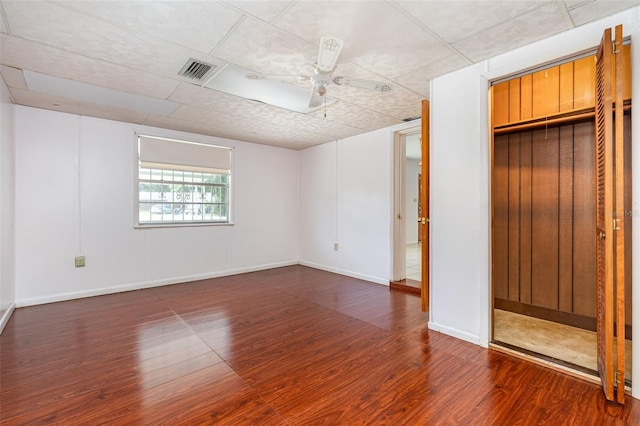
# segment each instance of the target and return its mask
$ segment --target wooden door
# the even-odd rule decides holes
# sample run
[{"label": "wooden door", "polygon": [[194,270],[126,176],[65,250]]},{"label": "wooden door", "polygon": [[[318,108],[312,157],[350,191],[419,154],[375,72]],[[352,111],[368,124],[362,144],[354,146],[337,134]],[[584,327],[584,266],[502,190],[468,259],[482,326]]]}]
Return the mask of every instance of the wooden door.
[{"label": "wooden door", "polygon": [[421,282],[421,308],[424,313],[429,309],[429,245],[430,241],[429,236],[429,228],[430,224],[429,215],[429,160],[429,100],[422,100],[421,127],[421,156],[422,160],[420,190],[420,201],[421,215],[419,227],[421,234],[421,247],[422,251],[421,256],[422,271]]},{"label": "wooden door", "polygon": [[[606,399],[624,404],[624,326],[625,322],[624,307],[624,176],[624,144],[622,90],[622,55],[617,53],[622,51],[622,26],[617,26],[615,45],[612,45],[611,29],[605,30],[597,55],[596,70],[596,207],[596,223],[597,301],[597,357],[598,369]],[[613,97],[614,89],[616,94],[616,114],[613,116]],[[612,57],[616,60],[615,76],[612,72]],[[614,141],[614,127],[616,132]]]}]

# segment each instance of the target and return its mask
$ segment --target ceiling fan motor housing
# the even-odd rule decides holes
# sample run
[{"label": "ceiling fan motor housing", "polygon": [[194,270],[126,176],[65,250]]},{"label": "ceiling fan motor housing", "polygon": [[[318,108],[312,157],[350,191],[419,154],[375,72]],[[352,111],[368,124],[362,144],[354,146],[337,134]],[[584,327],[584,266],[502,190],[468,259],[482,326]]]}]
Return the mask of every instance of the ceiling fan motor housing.
[{"label": "ceiling fan motor housing", "polygon": [[328,74],[319,74],[314,76],[313,75],[312,81],[314,86],[316,87],[320,87],[324,86],[325,87],[330,84],[331,84],[332,80],[330,75]]}]

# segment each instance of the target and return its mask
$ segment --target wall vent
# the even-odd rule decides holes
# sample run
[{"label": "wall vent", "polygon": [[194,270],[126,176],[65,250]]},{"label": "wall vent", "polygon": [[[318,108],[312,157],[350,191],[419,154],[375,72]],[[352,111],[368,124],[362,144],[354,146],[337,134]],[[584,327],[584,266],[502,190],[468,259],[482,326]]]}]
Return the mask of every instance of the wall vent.
[{"label": "wall vent", "polygon": [[211,75],[220,69],[221,67],[217,65],[207,63],[190,58],[178,74],[183,77],[198,81],[204,81]]}]

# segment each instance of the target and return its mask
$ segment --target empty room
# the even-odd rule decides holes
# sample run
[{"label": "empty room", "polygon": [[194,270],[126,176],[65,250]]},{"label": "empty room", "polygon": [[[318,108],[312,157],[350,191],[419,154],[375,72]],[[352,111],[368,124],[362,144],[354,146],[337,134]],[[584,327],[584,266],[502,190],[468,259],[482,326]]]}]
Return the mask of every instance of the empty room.
[{"label": "empty room", "polygon": [[300,1],[0,1],[0,424],[79,424],[640,424],[640,345],[640,309],[640,235],[632,222],[640,213],[640,154],[631,137],[640,120],[631,100],[640,94],[640,1],[595,0],[533,1]]}]

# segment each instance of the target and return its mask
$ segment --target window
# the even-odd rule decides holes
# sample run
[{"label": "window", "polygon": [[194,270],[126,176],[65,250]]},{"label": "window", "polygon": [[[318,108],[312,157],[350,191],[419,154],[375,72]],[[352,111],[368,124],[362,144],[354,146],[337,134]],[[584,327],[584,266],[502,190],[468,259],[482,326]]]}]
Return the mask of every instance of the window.
[{"label": "window", "polygon": [[176,225],[215,223],[230,223],[231,148],[139,135],[138,140],[138,180],[137,218],[139,226]]}]

